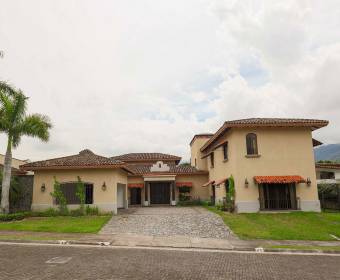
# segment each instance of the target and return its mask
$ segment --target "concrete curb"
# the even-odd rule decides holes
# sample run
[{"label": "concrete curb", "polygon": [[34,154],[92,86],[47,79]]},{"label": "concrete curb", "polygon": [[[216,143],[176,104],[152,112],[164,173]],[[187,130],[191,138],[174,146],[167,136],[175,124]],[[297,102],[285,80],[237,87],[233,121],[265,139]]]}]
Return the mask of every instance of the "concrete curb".
[{"label": "concrete curb", "polygon": [[328,250],[306,249],[306,250],[278,248],[267,248],[241,247],[223,248],[219,248],[204,246],[200,247],[196,246],[184,247],[173,245],[156,245],[158,246],[150,245],[136,245],[132,246],[127,244],[125,245],[116,245],[111,242],[103,241],[88,241],[66,240],[17,240],[5,239],[0,241],[0,243],[12,243],[44,245],[61,245],[59,246],[68,245],[82,245],[87,246],[120,247],[133,248],[133,247],[141,249],[142,248],[150,248],[179,249],[207,250],[237,252],[249,252],[261,254],[262,253],[269,253],[310,254],[317,254],[340,255],[340,251],[332,250]]}]

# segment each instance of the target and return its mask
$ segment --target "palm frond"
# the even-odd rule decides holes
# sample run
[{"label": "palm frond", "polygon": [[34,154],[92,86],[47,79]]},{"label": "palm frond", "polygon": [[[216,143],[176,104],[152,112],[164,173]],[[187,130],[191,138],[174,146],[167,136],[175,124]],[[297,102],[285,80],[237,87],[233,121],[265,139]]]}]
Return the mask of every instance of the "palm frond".
[{"label": "palm frond", "polygon": [[4,81],[0,81],[0,91],[1,93],[10,94],[14,94],[16,93],[16,89],[8,83]]},{"label": "palm frond", "polygon": [[19,90],[13,95],[13,110],[11,113],[10,120],[13,125],[17,124],[15,123],[20,123],[23,118],[24,118],[26,110],[27,104],[26,100],[29,99],[21,92],[23,91]]},{"label": "palm frond", "polygon": [[17,129],[17,133],[20,135],[25,135],[33,137],[36,137],[44,141],[48,141],[50,134],[49,135],[49,130],[52,126],[52,125],[48,117],[44,115],[38,114],[33,114],[26,117],[21,124]]}]

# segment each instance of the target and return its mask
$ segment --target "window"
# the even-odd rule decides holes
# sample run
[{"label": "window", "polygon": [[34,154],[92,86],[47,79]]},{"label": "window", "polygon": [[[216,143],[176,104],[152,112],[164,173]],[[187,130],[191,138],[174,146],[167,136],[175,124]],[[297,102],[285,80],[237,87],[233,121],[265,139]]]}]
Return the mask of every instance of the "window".
[{"label": "window", "polygon": [[335,179],[335,175],[334,172],[321,171],[320,174],[320,179]]},{"label": "window", "polygon": [[197,167],[197,161],[195,157],[195,167]]},{"label": "window", "polygon": [[257,139],[257,135],[253,133],[250,133],[246,135],[246,141],[247,151],[247,155],[256,155],[258,154]]},{"label": "window", "polygon": [[214,166],[214,153],[213,151],[210,155],[210,158],[211,168],[215,167]]},{"label": "window", "polygon": [[[79,199],[76,195],[77,187],[77,183],[62,183],[61,186],[61,190],[64,195],[66,199],[67,204],[80,204],[80,200]],[[86,184],[85,182],[85,204],[93,204],[93,184]],[[56,203],[58,204],[58,200]]]},{"label": "window", "polygon": [[223,146],[223,154],[224,160],[228,160],[228,142],[226,142]]}]

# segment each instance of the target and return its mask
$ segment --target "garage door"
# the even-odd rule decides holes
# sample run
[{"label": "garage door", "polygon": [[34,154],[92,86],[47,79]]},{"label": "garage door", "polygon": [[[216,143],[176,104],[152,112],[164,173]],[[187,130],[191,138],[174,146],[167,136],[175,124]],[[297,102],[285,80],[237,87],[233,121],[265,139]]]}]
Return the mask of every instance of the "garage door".
[{"label": "garage door", "polygon": [[151,183],[150,186],[150,196],[151,204],[170,204],[170,184],[168,183]]}]

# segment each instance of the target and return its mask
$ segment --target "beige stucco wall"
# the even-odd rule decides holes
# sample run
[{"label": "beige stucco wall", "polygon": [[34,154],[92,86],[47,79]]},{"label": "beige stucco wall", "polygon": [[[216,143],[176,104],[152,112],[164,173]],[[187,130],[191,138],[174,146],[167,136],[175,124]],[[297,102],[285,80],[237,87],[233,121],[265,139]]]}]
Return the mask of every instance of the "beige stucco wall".
[{"label": "beige stucco wall", "polygon": [[[50,207],[56,207],[53,204],[53,199],[50,193],[53,192],[54,176],[60,183],[77,181],[77,176],[80,176],[82,181],[93,184],[93,205],[97,206],[101,211],[106,212],[111,211],[115,213],[117,212],[117,183],[119,183],[127,185],[127,173],[120,169],[81,169],[77,170],[71,169],[73,170],[53,170],[35,171],[33,189],[33,193],[32,210],[37,210],[37,211],[46,209]],[[41,192],[41,188],[42,184],[45,184],[46,188],[45,192]],[[105,181],[106,187],[106,191],[102,191],[102,186]]]},{"label": "beige stucco wall", "polygon": [[[208,174],[204,175],[177,175],[176,178],[176,182],[192,182],[193,186],[190,192],[190,197],[191,195],[192,199],[196,199],[200,198],[202,200],[208,200],[209,198],[209,189],[206,187],[202,187],[202,185],[208,181]],[[178,188],[176,186],[176,198],[178,201],[179,195]]]},{"label": "beige stucco wall", "polygon": [[[215,149],[215,168],[209,168],[209,174],[210,180],[217,180],[228,176],[233,175],[235,181],[236,203],[239,212],[253,212],[259,210],[259,194],[258,187],[253,180],[254,176],[262,175],[266,176],[271,175],[299,175],[305,178],[309,177],[312,185],[298,184],[296,188],[296,193],[300,200],[302,210],[320,210],[317,191],[316,178],[311,132],[308,128],[245,128],[243,129],[235,129],[223,136],[229,141],[229,158],[227,162],[223,162],[223,153],[222,148]],[[258,151],[261,157],[251,158],[246,158],[246,134],[250,132],[257,133]],[[216,188],[216,199],[219,200],[225,195],[224,187]],[[244,187],[246,177],[249,183],[248,188]]]},{"label": "beige stucco wall", "polygon": [[[198,137],[196,138],[195,138],[190,147],[191,151],[191,166],[193,166],[200,170],[207,170],[207,162],[206,158],[202,159],[201,160],[202,155],[200,151],[200,148],[210,139],[207,137]],[[195,158],[196,160],[196,167],[195,164]]]},{"label": "beige stucco wall", "polygon": [[[25,160],[21,160],[14,158],[12,158],[12,167],[19,169],[19,166],[27,163],[29,161]],[[0,155],[0,164],[4,164],[5,155],[1,154]]]}]

